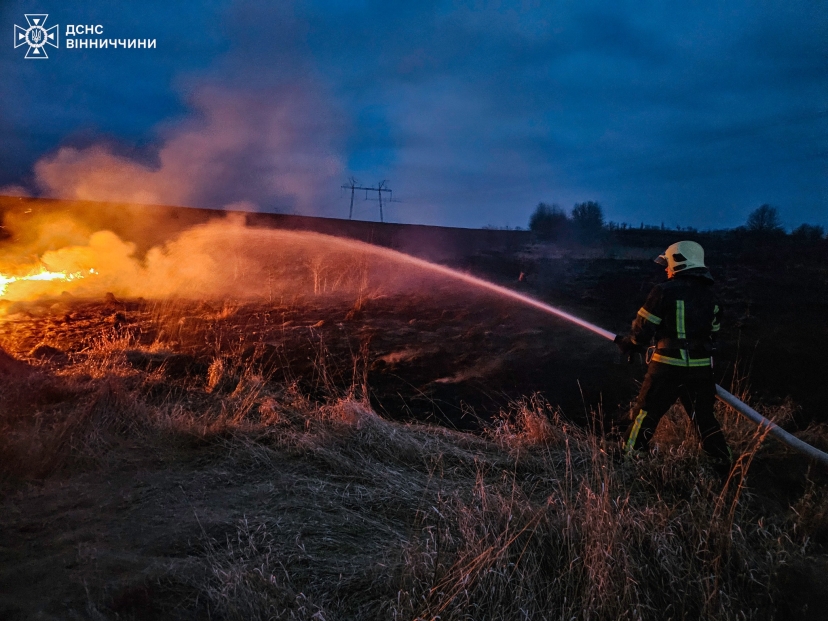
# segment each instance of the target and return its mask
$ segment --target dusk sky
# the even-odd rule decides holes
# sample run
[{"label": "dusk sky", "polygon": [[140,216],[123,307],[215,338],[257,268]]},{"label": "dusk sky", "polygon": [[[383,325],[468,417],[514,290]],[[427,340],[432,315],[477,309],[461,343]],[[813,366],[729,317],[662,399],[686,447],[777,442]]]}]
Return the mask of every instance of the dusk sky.
[{"label": "dusk sky", "polygon": [[[0,48],[0,193],[220,207],[228,206],[347,218],[349,196],[339,188],[352,175],[365,186],[385,179],[397,201],[386,206],[387,221],[456,226],[523,226],[540,200],[570,209],[576,201],[600,201],[608,221],[718,228],[743,225],[749,212],[765,202],[777,207],[787,229],[806,223],[828,226],[828,3],[821,0],[702,2],[346,2],[334,0],[173,2],[154,0],[61,2],[5,1],[0,9],[7,44]],[[25,60],[27,46],[12,47],[14,25],[27,28],[25,13],[49,14],[45,27],[59,25],[60,49],[46,48],[48,60]],[[156,49],[66,49],[66,24],[101,25],[104,33],[83,39],[156,39]],[[378,219],[378,204],[357,200],[355,218]]]}]

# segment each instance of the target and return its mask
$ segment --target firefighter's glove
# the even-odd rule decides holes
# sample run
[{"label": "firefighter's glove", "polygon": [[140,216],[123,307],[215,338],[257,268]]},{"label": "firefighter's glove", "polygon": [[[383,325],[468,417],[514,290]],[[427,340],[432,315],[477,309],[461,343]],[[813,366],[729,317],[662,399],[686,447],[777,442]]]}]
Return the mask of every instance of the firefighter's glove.
[{"label": "firefighter's glove", "polygon": [[640,352],[641,348],[628,336],[617,335],[614,340],[614,342],[619,348],[623,354],[627,355],[635,353]]},{"label": "firefighter's glove", "polygon": [[643,348],[632,340],[629,336],[623,336],[619,335],[615,337],[614,342],[619,348],[623,356],[630,362],[632,362],[634,354],[643,352]]}]

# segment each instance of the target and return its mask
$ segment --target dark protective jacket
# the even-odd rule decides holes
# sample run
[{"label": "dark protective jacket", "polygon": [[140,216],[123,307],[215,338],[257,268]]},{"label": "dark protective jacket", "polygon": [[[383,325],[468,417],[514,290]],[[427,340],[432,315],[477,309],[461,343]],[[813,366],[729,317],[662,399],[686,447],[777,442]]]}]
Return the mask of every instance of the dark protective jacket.
[{"label": "dark protective jacket", "polygon": [[706,268],[698,268],[679,273],[653,288],[633,323],[631,334],[631,342],[644,349],[654,340],[656,349],[651,360],[664,364],[686,367],[711,367],[714,340],[720,328],[721,308],[712,290],[713,279]]}]

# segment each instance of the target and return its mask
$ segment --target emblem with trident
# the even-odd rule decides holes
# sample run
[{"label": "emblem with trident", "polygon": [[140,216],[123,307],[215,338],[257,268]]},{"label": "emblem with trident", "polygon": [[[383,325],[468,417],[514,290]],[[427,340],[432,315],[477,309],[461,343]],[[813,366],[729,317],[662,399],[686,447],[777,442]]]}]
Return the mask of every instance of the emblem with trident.
[{"label": "emblem with trident", "polygon": [[29,48],[25,56],[26,59],[44,59],[48,58],[45,48],[47,44],[58,49],[59,45],[59,30],[57,25],[51,27],[47,29],[44,25],[49,14],[26,14],[25,16],[29,27],[26,29],[16,25],[14,27],[14,48],[27,44]]}]

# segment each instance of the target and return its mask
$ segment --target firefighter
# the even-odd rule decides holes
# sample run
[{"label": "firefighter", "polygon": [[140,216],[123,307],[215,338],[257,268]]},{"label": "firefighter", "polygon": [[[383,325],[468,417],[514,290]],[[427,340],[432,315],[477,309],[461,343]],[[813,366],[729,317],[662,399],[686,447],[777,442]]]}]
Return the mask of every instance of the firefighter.
[{"label": "firefighter", "polygon": [[654,287],[634,320],[630,334],[616,337],[615,342],[625,355],[647,351],[647,372],[631,416],[631,422],[625,435],[624,449],[628,455],[647,449],[660,419],[678,398],[696,426],[704,450],[713,460],[718,472],[724,476],[730,469],[730,453],[719,424],[714,415],[715,383],[713,376],[713,354],[716,335],[720,328],[721,308],[712,290],[713,278],[705,265],[703,248],[694,241],[681,241],[670,246],[655,262],[665,266],[668,280]]}]

